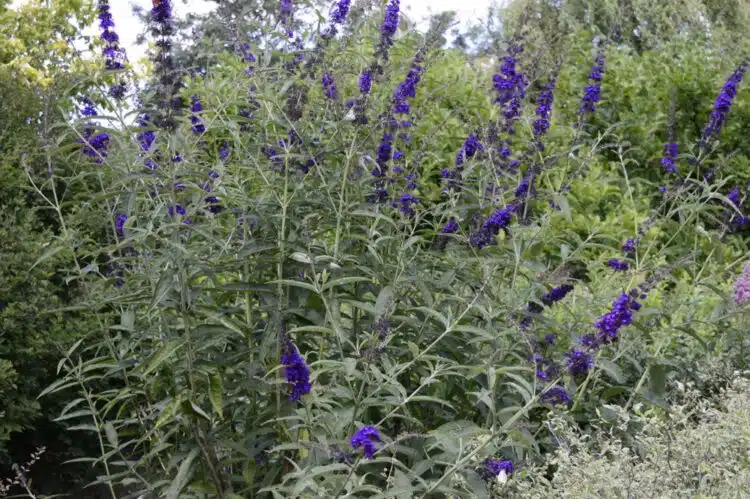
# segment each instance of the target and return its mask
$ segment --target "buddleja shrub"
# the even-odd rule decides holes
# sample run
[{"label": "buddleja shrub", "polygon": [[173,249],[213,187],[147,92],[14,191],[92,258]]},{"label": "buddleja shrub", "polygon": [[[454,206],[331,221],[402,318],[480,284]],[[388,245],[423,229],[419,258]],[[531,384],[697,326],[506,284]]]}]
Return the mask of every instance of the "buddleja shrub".
[{"label": "buddleja shrub", "polygon": [[[61,416],[98,435],[102,456],[91,458],[114,496],[219,497],[485,497],[502,492],[504,484],[557,445],[547,424],[548,416],[567,410],[582,423],[605,403],[626,405],[642,398],[665,407],[668,365],[662,353],[678,335],[703,344],[721,324],[733,324],[736,306],[714,307],[726,293],[722,284],[710,300],[693,287],[723,272],[721,242],[745,226],[741,198],[710,156],[744,72],[744,64],[728,79],[696,147],[666,143],[662,190],[629,177],[629,151],[611,128],[592,135],[592,117],[606,104],[608,52],[617,57],[617,43],[600,41],[584,67],[567,68],[563,59],[544,69],[524,54],[524,24],[534,18],[531,6],[491,78],[435,44],[440,34],[399,33],[399,0],[348,25],[349,0],[334,3],[325,29],[318,33],[294,32],[292,1],[281,0],[274,22],[261,24],[264,46],[243,45],[216,70],[181,78],[170,53],[174,28],[169,0],[160,0],[152,10],[156,77],[129,120],[124,99],[132,89],[107,3],[99,1],[110,100],[100,105],[81,99],[81,119],[71,130],[72,157],[97,174],[76,224],[88,226],[91,237],[77,247],[91,291],[86,306],[102,320],[98,340],[75,344],[61,364],[61,379],[46,392],[73,389],[80,393]],[[555,87],[581,89],[556,121]],[[457,94],[467,98],[462,110],[448,107]],[[674,244],[682,236],[696,244]]]}]

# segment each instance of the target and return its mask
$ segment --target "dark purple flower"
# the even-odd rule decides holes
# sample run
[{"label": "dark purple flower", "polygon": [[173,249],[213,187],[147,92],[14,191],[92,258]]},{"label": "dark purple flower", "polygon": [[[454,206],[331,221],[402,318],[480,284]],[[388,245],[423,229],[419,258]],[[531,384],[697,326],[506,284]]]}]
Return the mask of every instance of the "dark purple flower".
[{"label": "dark purple flower", "polygon": [[211,213],[216,214],[220,213],[223,209],[218,198],[215,196],[209,196],[204,199],[207,205],[206,209]]},{"label": "dark purple flower", "polygon": [[83,153],[89,156],[98,164],[102,164],[108,155],[108,148],[110,140],[109,134],[105,132],[100,133],[96,133],[95,129],[89,127],[83,130],[82,138],[77,141],[82,144],[82,153]]},{"label": "dark purple flower", "polygon": [[364,69],[360,75],[358,81],[358,86],[361,93],[366,95],[370,93],[372,84],[372,71],[369,69]]},{"label": "dark purple flower", "polygon": [[709,118],[709,122],[704,129],[702,136],[702,142],[704,143],[712,136],[718,134],[725,121],[737,92],[737,87],[743,78],[743,74],[747,71],[747,67],[743,62],[730,76],[724,84],[714,104],[714,108]]},{"label": "dark purple flower", "polygon": [[178,215],[182,216],[186,215],[186,211],[182,205],[176,204],[177,205],[173,205],[169,206],[168,211],[169,215],[172,216]]},{"label": "dark purple flower", "polygon": [[479,472],[483,479],[487,481],[493,480],[502,474],[509,475],[513,474],[514,470],[514,467],[511,461],[490,458],[486,458]]},{"label": "dark purple flower", "polygon": [[293,8],[292,0],[280,0],[280,15],[282,24],[287,24],[291,16]]},{"label": "dark purple flower", "polygon": [[550,127],[549,117],[550,118],[554,95],[555,80],[553,77],[548,84],[542,86],[543,90],[539,95],[537,99],[537,104],[536,113],[538,118],[533,123],[533,135],[538,138],[545,134]]},{"label": "dark purple flower", "polygon": [[541,300],[544,305],[548,307],[561,300],[570,292],[574,289],[574,286],[566,284],[555,287],[543,296]]},{"label": "dark purple flower", "polygon": [[322,78],[322,84],[325,94],[328,99],[334,100],[338,98],[337,86],[334,77],[329,72],[325,72]]},{"label": "dark purple flower", "polygon": [[602,75],[604,71],[604,54],[602,48],[597,55],[593,66],[588,78],[594,82],[585,87],[584,94],[581,100],[580,111],[583,114],[595,112],[597,102],[599,102],[601,94],[601,85]]},{"label": "dark purple flower", "polygon": [[331,13],[330,21],[334,24],[343,24],[347,15],[349,11],[351,0],[339,0],[335,5]]},{"label": "dark purple flower", "polygon": [[456,160],[456,166],[461,167],[465,160],[473,158],[478,152],[484,152],[484,147],[478,139],[475,134],[471,133],[465,141],[458,154]]},{"label": "dark purple flower", "polygon": [[121,238],[125,237],[124,228],[125,223],[128,219],[128,215],[122,212],[115,215],[115,227],[117,235]]},{"label": "dark purple flower", "polygon": [[[418,198],[408,193],[404,193],[401,197],[398,204],[401,212],[408,216],[414,216],[416,212],[413,207],[415,205],[419,203]],[[397,205],[394,203],[394,207]]]},{"label": "dark purple flower", "polygon": [[[219,157],[222,161],[227,159],[229,155],[230,151],[230,147],[228,142],[224,141],[219,151]],[[218,176],[218,173],[214,172],[213,173]],[[209,173],[210,177],[211,173]]]},{"label": "dark purple flower", "polygon": [[290,401],[297,401],[305,394],[309,393],[311,386],[309,377],[310,373],[309,368],[295,346],[290,340],[286,340],[282,350],[281,362],[284,367],[285,380],[291,385],[289,397]]},{"label": "dark purple flower", "polygon": [[621,249],[622,249],[623,252],[628,253],[635,253],[636,251],[636,245],[634,240],[632,239],[628,239],[623,245]]},{"label": "dark purple flower", "polygon": [[456,233],[459,229],[459,225],[455,218],[451,218],[441,230],[441,233],[444,234]]},{"label": "dark purple flower", "polygon": [[411,111],[407,99],[416,97],[416,88],[421,80],[421,73],[425,70],[423,66],[414,61],[411,66],[404,80],[399,84],[394,92],[392,97],[394,113],[399,114],[407,114]]},{"label": "dark purple flower", "polygon": [[393,37],[396,32],[399,22],[399,18],[400,0],[390,0],[390,2],[387,6],[383,22],[380,27],[381,37],[381,43],[385,48],[393,44]]},{"label": "dark purple flower", "polygon": [[554,345],[556,338],[555,334],[551,333],[550,333],[546,335],[545,336],[544,338],[545,342],[549,345]]},{"label": "dark purple flower", "polygon": [[385,169],[383,168],[386,164],[392,157],[392,144],[394,139],[393,135],[386,132],[382,136],[381,141],[378,147],[377,152],[377,156],[376,161],[379,166],[380,174],[375,176],[383,176],[385,173]]},{"label": "dark purple flower", "polygon": [[470,243],[472,246],[480,249],[494,242],[494,237],[498,235],[500,230],[505,228],[509,225],[516,210],[516,205],[510,204],[504,208],[496,210],[484,223],[479,231],[473,232],[470,236]]},{"label": "dark purple flower", "polygon": [[190,118],[192,125],[192,130],[194,134],[203,134],[206,130],[199,116],[202,113],[203,109],[200,99],[196,94],[191,97],[191,104],[190,109],[192,113]]},{"label": "dark purple flower", "polygon": [[171,0],[158,0],[153,2],[153,7],[151,13],[152,20],[157,23],[162,24],[172,23],[172,9]]},{"label": "dark purple flower", "polygon": [[532,181],[528,179],[523,179],[517,186],[515,192],[515,197],[519,200],[523,199],[530,195],[534,196],[536,191],[534,185]]},{"label": "dark purple flower", "polygon": [[597,331],[594,347],[616,341],[619,330],[623,327],[632,324],[632,312],[640,308],[640,304],[633,298],[627,294],[623,294],[615,300],[610,311],[600,317],[595,324]]},{"label": "dark purple flower", "polygon": [[594,360],[590,354],[584,351],[575,348],[565,354],[566,364],[569,372],[573,375],[587,374],[594,364]]},{"label": "dark purple flower", "polygon": [[626,271],[629,269],[629,265],[627,261],[624,260],[610,259],[607,263],[608,266],[617,271]]},{"label": "dark purple flower", "polygon": [[81,115],[86,117],[97,116],[98,114],[94,104],[88,97],[84,97],[80,99],[81,104],[83,104],[83,108],[80,111]]},{"label": "dark purple flower", "polygon": [[677,173],[676,161],[678,154],[678,144],[675,142],[669,142],[664,144],[663,152],[663,156],[660,162],[666,172],[670,173]]},{"label": "dark purple flower", "polygon": [[379,431],[372,426],[364,426],[357,431],[351,438],[351,445],[354,450],[358,450],[361,446],[366,459],[372,459],[374,454],[377,452],[376,442],[381,442]]},{"label": "dark purple flower", "polygon": [[[105,43],[102,53],[105,59],[105,69],[110,70],[120,70],[125,67],[126,57],[125,50],[118,46],[119,41],[119,37],[114,30],[115,25],[110,10],[110,6],[107,0],[99,0],[98,7],[99,12],[100,28],[102,31],[101,38]],[[110,86],[108,94],[119,101],[123,98],[127,90],[127,86],[122,80]]]},{"label": "dark purple flower", "polygon": [[741,191],[739,187],[734,187],[727,196],[729,200],[735,207],[739,208],[741,200]]},{"label": "dark purple flower", "polygon": [[542,394],[542,400],[553,405],[567,405],[571,403],[571,399],[567,391],[562,386],[556,385],[548,390]]}]

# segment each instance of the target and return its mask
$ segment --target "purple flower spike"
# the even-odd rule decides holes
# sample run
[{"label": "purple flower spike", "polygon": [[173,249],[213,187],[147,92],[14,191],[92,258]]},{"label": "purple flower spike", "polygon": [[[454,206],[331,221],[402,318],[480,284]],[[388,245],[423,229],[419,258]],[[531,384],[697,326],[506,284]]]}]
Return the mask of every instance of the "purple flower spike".
[{"label": "purple flower spike", "polygon": [[580,110],[581,114],[592,113],[595,111],[597,103],[599,102],[601,94],[601,85],[602,75],[604,71],[604,59],[603,48],[598,54],[588,78],[594,82],[590,84],[585,88],[584,95],[581,100]]},{"label": "purple flower spike", "polygon": [[627,261],[624,260],[610,259],[607,263],[608,266],[617,271],[626,271],[629,269],[629,265]]},{"label": "purple flower spike", "polygon": [[542,400],[553,405],[567,405],[571,403],[571,399],[567,391],[562,386],[556,385],[545,392],[542,396]]},{"label": "purple flower spike", "polygon": [[128,218],[127,214],[123,213],[118,213],[115,217],[115,226],[116,232],[119,238],[125,237],[124,226]]},{"label": "purple flower spike", "polygon": [[284,367],[285,380],[291,385],[289,399],[294,402],[299,400],[303,395],[309,393],[311,386],[309,378],[310,373],[309,368],[295,346],[290,340],[286,340],[281,357],[281,362]]},{"label": "purple flower spike", "polygon": [[369,68],[362,71],[359,77],[358,84],[361,93],[365,95],[369,94],[371,90],[372,82],[372,72]]},{"label": "purple flower spike", "polygon": [[379,431],[372,426],[364,426],[355,433],[351,438],[351,445],[354,450],[362,448],[364,455],[366,459],[372,459],[377,450],[376,443],[381,442]]},{"label": "purple flower spike", "polygon": [[327,98],[333,100],[337,99],[338,95],[336,83],[334,77],[329,72],[325,72],[322,78],[322,84],[324,92]]},{"label": "purple flower spike", "polygon": [[575,348],[565,354],[567,369],[573,375],[587,374],[594,365],[594,361],[591,355],[584,351]]},{"label": "purple flower spike", "polygon": [[398,27],[399,21],[400,0],[391,0],[389,4],[387,5],[383,23],[380,27],[381,37],[381,43],[385,48],[393,44],[393,37],[395,34]]},{"label": "purple flower spike", "polygon": [[739,83],[743,80],[743,76],[747,69],[747,65],[743,62],[730,76],[724,84],[714,104],[714,108],[710,116],[709,121],[702,134],[702,142],[704,143],[713,136],[717,135],[724,124],[734,99],[737,93]]}]

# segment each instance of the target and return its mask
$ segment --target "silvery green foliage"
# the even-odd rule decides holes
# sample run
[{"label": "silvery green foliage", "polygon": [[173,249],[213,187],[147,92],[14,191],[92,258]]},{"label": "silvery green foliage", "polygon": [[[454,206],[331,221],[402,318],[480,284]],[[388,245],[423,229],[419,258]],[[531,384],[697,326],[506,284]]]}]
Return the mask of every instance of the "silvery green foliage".
[{"label": "silvery green foliage", "polygon": [[[686,267],[694,277],[723,264],[712,259],[727,228],[720,221],[725,180],[699,186],[678,184],[664,196],[646,182],[628,176],[629,148],[618,142],[615,125],[592,135],[576,98],[572,123],[552,121],[553,140],[544,147],[531,139],[534,105],[522,106],[525,92],[514,91],[512,114],[494,105],[489,75],[461,66],[480,90],[457,87],[473,97],[454,138],[438,125],[453,93],[445,77],[463,58],[434,48],[429,37],[407,36],[378,47],[372,88],[354,104],[361,120],[347,120],[347,105],[325,94],[319,79],[302,72],[303,46],[268,25],[266,35],[282,37],[283,51],[253,47],[253,57],[226,54],[214,71],[185,82],[184,100],[193,104],[173,131],[155,130],[149,120],[109,132],[107,154],[94,163],[79,155],[88,192],[79,211],[100,225],[87,239],[71,239],[88,297],[79,307],[95,314],[102,328],[88,341],[71,346],[60,364],[61,379],[45,391],[78,390],[61,417],[97,436],[102,454],[94,460],[110,490],[165,497],[492,497],[525,476],[561,443],[549,418],[565,410],[585,421],[607,406],[668,405],[667,377],[682,375],[674,360],[677,341],[702,343],[718,323],[734,324],[741,309],[723,306],[726,289],[700,288],[678,271]],[[356,37],[379,38],[381,20],[364,18],[319,59],[336,77],[340,96],[358,96],[357,77],[371,60],[373,50]],[[410,83],[409,124],[393,124],[393,88],[415,59],[421,76]],[[605,263],[629,237],[639,240],[627,272],[610,272]],[[512,137],[517,165],[499,170],[496,161],[498,124]],[[678,246],[672,241],[703,223],[709,243]],[[592,349],[583,340],[605,317],[609,334]],[[595,203],[618,205],[605,222],[588,217]],[[578,82],[569,74],[556,88],[583,88],[595,50]],[[602,194],[602,170],[621,187]],[[550,290],[567,282],[576,286],[553,301]],[[551,389],[563,390],[570,398],[548,398]],[[664,282],[681,290],[680,296],[660,289]],[[442,181],[437,172],[455,164],[455,169]],[[564,364],[570,350],[584,361]]]},{"label": "silvery green foliage", "polygon": [[[673,405],[666,419],[640,407],[632,413],[624,412],[617,408],[605,408],[610,413],[599,421],[599,430],[583,434],[571,428],[570,421],[550,420],[558,438],[566,442],[544,463],[557,469],[551,482],[540,478],[544,473],[536,474],[525,483],[516,483],[513,492],[515,497],[539,498],[550,497],[623,497],[743,497],[750,486],[750,470],[747,451],[750,441],[750,406],[748,395],[750,388],[746,378],[735,377],[729,388],[721,391],[713,401],[706,400],[689,385],[680,384],[677,389],[684,397],[681,403]],[[635,422],[642,424],[637,447],[624,445],[612,428],[632,426]]]}]

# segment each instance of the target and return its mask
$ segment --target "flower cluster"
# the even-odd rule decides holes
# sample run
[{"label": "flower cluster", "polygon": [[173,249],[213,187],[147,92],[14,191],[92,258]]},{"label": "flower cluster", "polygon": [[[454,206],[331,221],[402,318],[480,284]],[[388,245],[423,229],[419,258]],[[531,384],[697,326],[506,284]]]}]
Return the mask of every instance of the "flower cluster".
[{"label": "flower cluster", "polygon": [[484,152],[484,147],[478,139],[476,135],[473,132],[465,141],[458,153],[456,160],[456,167],[459,168],[463,166],[465,160],[473,158],[478,152]]},{"label": "flower cluster", "polygon": [[571,403],[571,399],[566,389],[559,385],[555,385],[543,393],[541,397],[543,401],[549,403],[553,405],[567,405]]},{"label": "flower cluster", "polygon": [[418,204],[419,202],[418,198],[409,193],[405,193],[401,195],[398,203],[394,202],[393,205],[395,207],[399,207],[400,211],[404,214],[408,216],[414,216],[415,214],[414,205]]},{"label": "flower cluster", "polygon": [[571,375],[576,375],[587,374],[594,365],[593,357],[587,352],[574,347],[571,351],[565,354],[566,365]]},{"label": "flower cluster", "polygon": [[482,465],[477,471],[482,478],[486,481],[494,480],[500,478],[506,478],[514,472],[514,467],[511,461],[490,458],[486,458]]},{"label": "flower cluster", "polygon": [[607,261],[607,265],[611,268],[617,271],[627,271],[629,268],[629,264],[626,260],[611,259]]},{"label": "flower cluster", "polygon": [[121,238],[125,237],[124,226],[128,219],[128,215],[122,212],[115,215],[115,230],[118,237]]},{"label": "flower cluster", "polygon": [[636,251],[636,243],[634,239],[628,239],[623,245],[621,249],[625,253],[635,253]]},{"label": "flower cluster", "polygon": [[[119,37],[114,30],[115,25],[112,16],[108,0],[99,0],[98,7],[99,26],[102,31],[101,38],[105,44],[102,53],[105,59],[105,68],[108,70],[120,70],[124,68],[126,59],[125,51],[119,45]],[[119,100],[124,97],[127,87],[124,81],[119,81],[111,86],[108,93],[114,98]]]},{"label": "flower cluster", "polygon": [[544,305],[548,307],[561,300],[569,293],[574,289],[574,285],[565,284],[556,287],[551,290],[544,295],[543,295],[541,300]]},{"label": "flower cluster", "polygon": [[151,12],[151,33],[156,38],[155,43],[156,51],[153,58],[154,70],[160,85],[157,89],[156,96],[157,104],[160,108],[162,116],[157,119],[158,125],[170,130],[177,126],[172,116],[173,111],[181,110],[184,105],[183,99],[178,94],[178,90],[182,87],[182,83],[179,72],[175,70],[174,58],[171,51],[172,47],[171,38],[175,31],[172,8],[172,0],[159,0],[154,2]]},{"label": "flower cluster", "polygon": [[517,54],[521,53],[523,49],[517,45],[509,47],[509,54],[504,58],[499,73],[493,74],[493,86],[497,92],[497,96],[495,102],[503,108],[503,114],[508,124],[507,132],[513,134],[511,121],[520,117],[522,102],[525,97],[528,84],[528,80],[517,67],[518,63]]},{"label": "flower cluster", "polygon": [[380,27],[380,31],[381,35],[380,40],[380,53],[385,61],[387,58],[387,48],[393,44],[393,36],[395,35],[399,22],[400,0],[390,0],[390,2],[387,6],[383,22]]},{"label": "flower cluster", "polygon": [[372,79],[373,73],[370,68],[365,68],[362,72],[359,77],[358,82],[358,86],[362,94],[366,95],[370,93],[372,85]]},{"label": "flower cluster", "polygon": [[546,134],[550,127],[550,123],[549,119],[551,114],[552,106],[554,99],[555,78],[551,78],[549,82],[545,85],[542,85],[542,91],[539,95],[536,102],[537,104],[536,112],[537,118],[533,123],[533,134],[537,139]]},{"label": "flower cluster", "polygon": [[702,138],[702,142],[704,143],[719,132],[725,121],[737,92],[737,87],[742,80],[743,76],[747,69],[747,65],[743,62],[730,76],[724,84],[721,91],[715,101],[713,110],[710,116],[708,123],[703,131]]},{"label": "flower cluster", "polygon": [[595,324],[597,332],[594,338],[589,337],[584,340],[589,346],[596,347],[617,341],[619,330],[623,327],[632,324],[632,320],[633,312],[638,310],[642,307],[631,294],[637,295],[635,291],[630,294],[623,294],[615,300],[609,312],[601,316]]},{"label": "flower cluster", "polygon": [[200,99],[196,94],[191,97],[191,103],[190,110],[192,114],[190,118],[192,125],[192,130],[194,134],[203,134],[206,130],[200,118],[200,114],[202,113],[203,109]]},{"label": "flower cluster", "polygon": [[[514,123],[520,117],[522,109],[522,102],[526,95],[526,89],[529,83],[527,79],[518,67],[518,55],[524,51],[519,42],[520,38],[510,45],[507,56],[503,60],[499,72],[493,75],[493,86],[497,93],[495,101],[503,110],[504,123],[501,130],[509,136],[515,135]],[[512,155],[510,137],[506,137],[498,151],[499,158],[505,163]],[[521,163],[517,160],[510,160],[506,166],[510,169],[514,169]]]},{"label": "flower cluster", "polygon": [[[155,131],[146,129],[137,134],[137,140],[143,151],[149,151],[152,145],[156,138]],[[149,128],[152,124],[151,119],[149,115],[145,113],[142,113],[138,120],[137,125],[142,128]]]},{"label": "flower cluster", "polygon": [[451,218],[441,230],[442,235],[443,234],[449,234],[456,233],[459,229],[459,225],[455,218]]},{"label": "flower cluster", "polygon": [[351,438],[351,447],[355,450],[362,448],[364,455],[366,459],[372,459],[377,450],[376,442],[377,443],[381,442],[379,431],[372,426],[364,426],[357,431]]},{"label": "flower cluster", "polygon": [[580,109],[581,114],[592,113],[595,111],[597,102],[598,104],[601,94],[601,82],[604,69],[604,53],[602,48],[598,53],[591,71],[587,77],[593,82],[586,86],[581,102]]},{"label": "flower cluster", "polygon": [[743,304],[750,301],[750,263],[745,265],[743,271],[739,277],[735,282],[734,286],[735,296],[735,302],[738,304]]},{"label": "flower cluster", "polygon": [[281,357],[281,362],[284,367],[284,373],[286,381],[291,385],[289,397],[290,401],[297,401],[305,394],[309,393],[311,386],[309,377],[310,373],[309,368],[293,343],[289,339],[285,339]]},{"label": "flower cluster", "polygon": [[293,32],[289,26],[291,19],[293,8],[292,0],[280,0],[279,9],[280,18],[281,24],[287,27],[287,34],[290,38],[293,36]]},{"label": "flower cluster", "polygon": [[663,150],[663,154],[660,162],[665,171],[669,173],[677,173],[676,161],[678,154],[678,145],[675,141],[671,141],[664,144]]},{"label": "flower cluster", "polygon": [[505,229],[509,225],[516,210],[516,205],[510,204],[504,208],[496,210],[483,224],[481,229],[470,234],[470,242],[471,246],[480,249],[493,243],[495,238],[501,229]]},{"label": "flower cluster", "polygon": [[343,25],[350,9],[351,0],[340,0],[335,3],[330,13],[330,24],[324,31],[321,37],[325,40],[330,39],[335,36],[338,31],[338,25]]},{"label": "flower cluster", "polygon": [[404,81],[399,84],[392,96],[393,110],[394,114],[409,114],[410,108],[407,98],[416,98],[416,87],[421,79],[421,75],[425,68],[421,64],[421,55],[418,55],[412,63],[410,68]]},{"label": "flower cluster", "polygon": [[322,85],[325,95],[328,99],[335,100],[338,98],[338,92],[335,80],[333,76],[330,72],[325,72],[322,78]]},{"label": "flower cluster", "polygon": [[83,144],[82,147],[82,152],[90,157],[98,164],[102,164],[108,155],[108,148],[110,140],[109,134],[105,132],[98,133],[93,127],[88,127],[84,129],[82,136],[78,141]]}]

